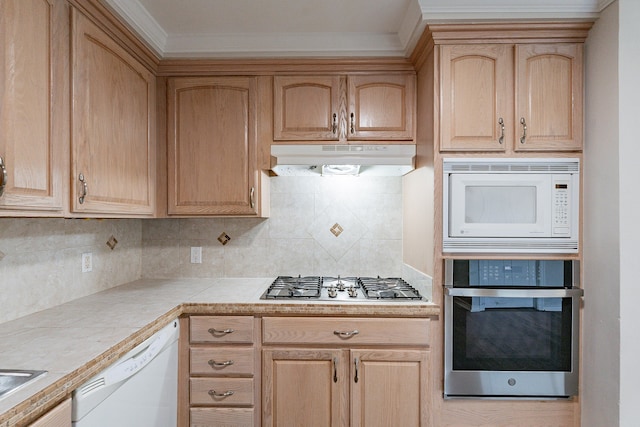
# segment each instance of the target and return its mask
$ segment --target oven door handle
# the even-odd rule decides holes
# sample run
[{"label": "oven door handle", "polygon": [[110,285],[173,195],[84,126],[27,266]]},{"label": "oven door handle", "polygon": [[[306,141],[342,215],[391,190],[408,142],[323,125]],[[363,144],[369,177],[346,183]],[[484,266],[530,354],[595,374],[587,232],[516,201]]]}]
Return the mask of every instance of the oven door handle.
[{"label": "oven door handle", "polygon": [[515,289],[511,288],[507,289],[485,288],[453,288],[445,287],[445,293],[447,296],[470,297],[483,297],[506,298],[555,298],[580,297],[584,295],[583,289],[574,287],[570,288],[555,289],[551,288],[523,289]]}]

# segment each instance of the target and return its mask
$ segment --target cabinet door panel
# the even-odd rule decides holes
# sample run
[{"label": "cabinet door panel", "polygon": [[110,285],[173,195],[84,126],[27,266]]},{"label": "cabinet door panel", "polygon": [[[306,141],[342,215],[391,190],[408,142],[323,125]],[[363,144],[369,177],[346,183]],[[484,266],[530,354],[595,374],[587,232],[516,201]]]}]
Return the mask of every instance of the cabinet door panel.
[{"label": "cabinet door panel", "polygon": [[338,128],[340,100],[340,76],[274,76],[274,140],[338,140],[339,135]]},{"label": "cabinet door panel", "polygon": [[352,398],[351,415],[352,427],[384,427],[392,425],[407,427],[425,427],[429,425],[428,413],[430,398],[428,387],[428,355],[427,351],[411,350],[351,350],[352,370],[351,392]]},{"label": "cabinet door panel", "polygon": [[257,211],[254,201],[256,186],[256,102],[255,98],[256,80],[251,77],[217,77],[213,78],[175,78],[169,80],[169,115],[168,186],[169,214],[236,214],[255,215]]},{"label": "cabinet door panel", "polygon": [[[74,195],[73,200],[74,212],[152,214],[154,210],[155,144],[153,137],[155,110],[155,79],[152,74],[87,18],[74,10],[73,65],[73,131],[72,138]],[[78,180],[81,173],[86,181],[86,195],[81,203],[77,196],[84,192],[84,185]]]},{"label": "cabinet door panel", "polygon": [[18,210],[31,210],[42,211],[41,215],[53,215],[44,211],[53,211],[60,215],[62,210],[64,164],[67,151],[65,134],[68,117],[65,106],[67,82],[64,63],[68,53],[64,44],[68,10],[63,2],[51,2],[44,0],[8,0],[0,2],[0,100],[0,155],[6,168],[7,178],[4,193],[0,198],[0,214],[12,215]]},{"label": "cabinet door panel", "polygon": [[347,379],[348,371],[345,352],[340,350],[308,349],[269,349],[263,351],[263,425],[276,427],[327,427],[348,426],[347,413],[348,409]]},{"label": "cabinet door panel", "polygon": [[[442,104],[441,125],[442,138],[441,150],[463,150],[504,151],[506,146],[512,139],[513,120],[512,69],[513,47],[509,45],[451,45],[441,47]],[[503,130],[500,119],[505,125]]]},{"label": "cabinet door panel", "polygon": [[347,121],[347,137],[351,140],[365,139],[396,140],[413,140],[414,128],[413,118],[415,105],[415,75],[392,75],[374,76],[348,76],[348,93],[349,107]]},{"label": "cabinet door panel", "polygon": [[[582,91],[582,46],[578,44],[530,44],[532,45],[516,45],[516,97],[517,136],[515,148],[519,151],[536,150],[578,150],[582,148],[582,118],[583,110]],[[521,119],[525,119],[526,129],[526,137],[523,141],[524,127],[519,124]]]}]

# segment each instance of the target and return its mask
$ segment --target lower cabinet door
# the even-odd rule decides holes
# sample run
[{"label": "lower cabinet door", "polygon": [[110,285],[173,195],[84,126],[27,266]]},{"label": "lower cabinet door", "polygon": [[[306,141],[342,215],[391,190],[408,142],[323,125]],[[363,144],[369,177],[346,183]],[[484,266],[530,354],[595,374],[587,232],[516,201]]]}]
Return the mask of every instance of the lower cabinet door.
[{"label": "lower cabinet door", "polygon": [[254,409],[250,408],[192,408],[190,411],[190,427],[196,427],[254,427]]},{"label": "lower cabinet door", "polygon": [[430,396],[428,382],[428,352],[423,350],[361,350],[351,350],[351,427],[386,427],[391,426],[414,427],[428,427],[429,423]]},{"label": "lower cabinet door", "polygon": [[309,349],[264,349],[263,354],[263,427],[313,427],[348,426],[348,371],[347,360],[348,350]]}]

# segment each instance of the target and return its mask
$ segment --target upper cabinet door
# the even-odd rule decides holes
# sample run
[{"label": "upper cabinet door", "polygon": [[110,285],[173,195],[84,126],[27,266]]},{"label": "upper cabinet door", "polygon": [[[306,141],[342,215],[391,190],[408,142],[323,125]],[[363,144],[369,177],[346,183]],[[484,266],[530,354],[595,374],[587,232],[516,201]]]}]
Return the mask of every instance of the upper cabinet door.
[{"label": "upper cabinet door", "polygon": [[132,56],[87,18],[75,10],[73,14],[72,63],[73,88],[72,133],[72,204],[74,212],[94,214],[146,215],[153,214],[155,209],[155,77]]},{"label": "upper cabinet door", "polygon": [[340,103],[340,76],[274,76],[274,140],[339,140]]},{"label": "upper cabinet door", "polygon": [[525,45],[516,45],[516,119],[518,123],[515,145],[516,151],[539,150],[582,150],[583,103],[582,44],[527,44]]},{"label": "upper cabinet door", "polygon": [[67,164],[68,118],[68,80],[65,61],[68,57],[67,39],[68,7],[65,2],[38,0],[1,0],[0,6],[0,156],[5,171],[0,167],[0,186],[4,187],[0,200],[0,216],[26,214],[40,216],[62,215],[65,168]]},{"label": "upper cabinet door", "polygon": [[505,151],[505,147],[512,142],[513,116],[513,46],[496,44],[479,45],[447,45],[441,47],[441,135],[441,150],[488,151]]},{"label": "upper cabinet door", "polygon": [[388,75],[348,75],[348,99],[349,105],[347,119],[347,139],[352,140],[414,140],[415,90],[415,75],[410,74]]},{"label": "upper cabinet door", "polygon": [[169,78],[168,87],[168,213],[175,215],[257,215],[257,184],[256,127],[256,77],[206,77],[188,78]]}]

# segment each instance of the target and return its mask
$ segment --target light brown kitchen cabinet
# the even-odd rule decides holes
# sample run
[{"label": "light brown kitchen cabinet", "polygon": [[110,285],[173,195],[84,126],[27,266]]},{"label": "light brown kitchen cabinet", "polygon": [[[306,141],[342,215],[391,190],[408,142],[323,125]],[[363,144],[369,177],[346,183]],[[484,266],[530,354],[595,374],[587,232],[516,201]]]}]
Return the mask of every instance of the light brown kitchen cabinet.
[{"label": "light brown kitchen cabinet", "polygon": [[582,60],[582,43],[516,44],[466,44],[441,46],[441,137],[440,150],[445,151],[569,151],[582,149],[582,95],[583,91]]},{"label": "light brown kitchen cabinet", "polygon": [[341,97],[340,76],[325,75],[327,76],[274,76],[274,140],[296,140],[339,141],[339,118]]},{"label": "light brown kitchen cabinet", "polygon": [[257,113],[256,77],[177,77],[168,79],[168,215],[259,215],[259,176],[257,165]]},{"label": "light brown kitchen cabinet", "polygon": [[359,426],[363,427],[396,425],[428,427],[430,406],[428,366],[429,319],[305,318],[263,318],[263,426]]},{"label": "light brown kitchen cabinet", "polygon": [[182,392],[189,396],[178,400],[188,402],[189,410],[178,410],[184,419],[179,420],[179,425],[208,426],[232,425],[242,427],[250,427],[259,424],[255,408],[259,390],[256,380],[259,365],[254,344],[256,333],[253,316],[190,316],[189,323],[188,373],[189,382]]},{"label": "light brown kitchen cabinet", "polygon": [[348,426],[348,400],[348,358],[345,352],[339,349],[278,349],[263,349],[263,372],[264,402],[263,425],[276,427],[315,426]]},{"label": "light brown kitchen cabinet", "polygon": [[72,403],[71,399],[67,399],[52,409],[29,425],[29,427],[66,427],[71,426],[72,420]]},{"label": "light brown kitchen cabinet", "polygon": [[279,75],[274,76],[274,141],[337,141],[341,142],[358,141],[410,141],[414,140],[415,92],[415,75],[410,73],[390,74],[316,75],[299,76]]},{"label": "light brown kitchen cabinet", "polygon": [[0,215],[62,216],[68,160],[68,67],[65,63],[68,59],[68,7],[66,2],[39,0],[3,0],[0,4],[0,116]]},{"label": "light brown kitchen cabinet", "polygon": [[154,74],[92,21],[73,8],[72,21],[72,131],[71,135],[72,173],[72,210],[74,214],[86,215],[151,216],[155,210],[155,164],[156,154],[155,129],[156,93]]}]

